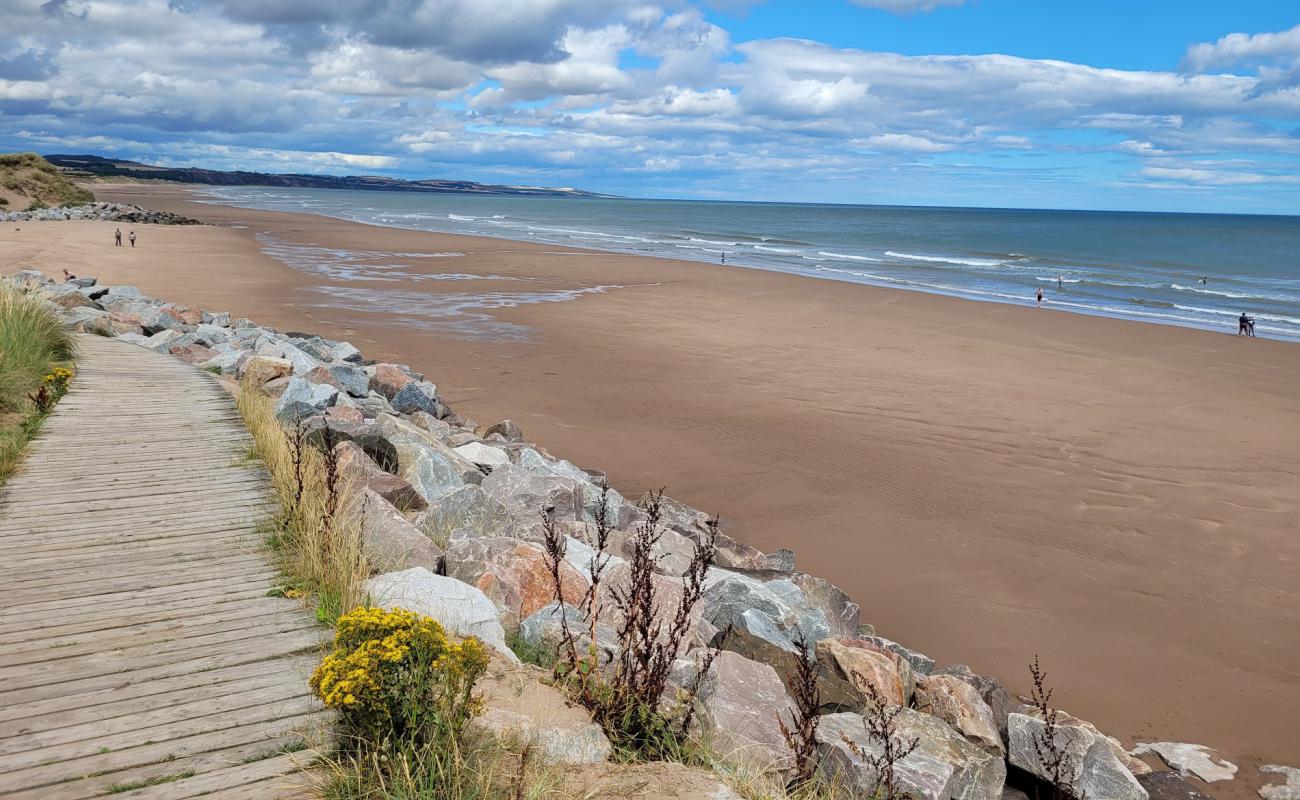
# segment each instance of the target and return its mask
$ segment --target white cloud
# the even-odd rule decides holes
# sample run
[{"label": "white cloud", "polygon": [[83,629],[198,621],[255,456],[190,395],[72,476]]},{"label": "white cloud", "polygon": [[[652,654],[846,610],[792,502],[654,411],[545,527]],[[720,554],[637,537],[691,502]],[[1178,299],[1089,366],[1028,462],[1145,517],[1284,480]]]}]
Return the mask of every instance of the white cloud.
[{"label": "white cloud", "polygon": [[1124,140],[1115,147],[1122,152],[1132,155],[1146,157],[1163,155],[1167,152],[1153,145],[1150,141],[1129,140]]},{"label": "white cloud", "polygon": [[877,135],[861,140],[855,140],[851,143],[867,149],[883,151],[922,153],[931,153],[946,152],[954,149],[953,145],[910,134],[887,133]]},{"label": "white cloud", "polygon": [[1265,184],[1300,184],[1300,176],[1284,174],[1269,174],[1257,172],[1207,169],[1188,167],[1168,167],[1152,166],[1142,168],[1139,173],[1145,177],[1168,181],[1194,184],[1224,186],[1235,186]]},{"label": "white cloud", "polygon": [[1190,69],[1199,71],[1230,66],[1245,62],[1256,62],[1280,58],[1293,59],[1300,57],[1300,24],[1286,31],[1255,34],[1233,33],[1223,37],[1213,43],[1199,43],[1189,48],[1185,57],[1185,65]]}]

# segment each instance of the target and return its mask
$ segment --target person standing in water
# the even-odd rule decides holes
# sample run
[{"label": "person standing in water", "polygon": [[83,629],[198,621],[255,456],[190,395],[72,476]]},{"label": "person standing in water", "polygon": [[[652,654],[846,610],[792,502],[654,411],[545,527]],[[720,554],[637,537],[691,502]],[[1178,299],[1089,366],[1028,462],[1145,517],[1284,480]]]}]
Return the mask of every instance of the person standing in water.
[{"label": "person standing in water", "polygon": [[133,249],[135,247],[136,239],[136,234],[132,229],[129,233],[128,239],[129,238],[130,245]]},{"label": "person standing in water", "polygon": [[1058,290],[1064,289],[1063,288],[1063,276],[1058,276]]},{"label": "person standing in water", "polygon": [[726,254],[724,251],[721,255],[721,262],[722,264],[726,264]]},{"label": "person standing in water", "polygon": [[1036,297],[1037,305],[1041,307],[1044,298],[1044,294],[1042,288],[1038,287]]}]

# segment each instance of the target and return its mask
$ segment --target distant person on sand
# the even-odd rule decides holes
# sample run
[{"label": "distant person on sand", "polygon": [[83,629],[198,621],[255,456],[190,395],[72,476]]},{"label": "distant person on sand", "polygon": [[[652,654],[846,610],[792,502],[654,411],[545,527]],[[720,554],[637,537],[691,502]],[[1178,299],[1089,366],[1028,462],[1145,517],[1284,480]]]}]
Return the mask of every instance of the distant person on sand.
[{"label": "distant person on sand", "polygon": [[122,233],[119,228],[115,232],[115,246],[122,246]]},{"label": "distant person on sand", "polygon": [[128,237],[132,248],[135,247],[136,239],[136,235],[133,230],[130,232]]},{"label": "distant person on sand", "polygon": [[1037,305],[1041,306],[1044,298],[1044,294],[1042,289],[1040,286],[1037,290],[1036,301],[1037,299]]},{"label": "distant person on sand", "polygon": [[1248,317],[1244,310],[1239,318],[1239,330],[1238,335],[1245,335],[1251,338],[1255,336],[1254,328],[1255,322],[1254,318]]}]

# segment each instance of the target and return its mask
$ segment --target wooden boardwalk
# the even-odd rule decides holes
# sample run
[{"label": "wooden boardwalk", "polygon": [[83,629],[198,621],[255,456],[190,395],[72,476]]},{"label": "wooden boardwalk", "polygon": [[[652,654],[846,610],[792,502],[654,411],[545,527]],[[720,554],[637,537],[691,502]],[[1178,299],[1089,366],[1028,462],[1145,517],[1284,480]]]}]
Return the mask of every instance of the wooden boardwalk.
[{"label": "wooden boardwalk", "polygon": [[264,472],[244,460],[250,441],[228,396],[212,377],[170,356],[100,337],[82,336],[77,378],[27,455],[24,467],[0,492],[0,584],[5,604],[0,619],[0,798],[63,800],[111,795],[122,798],[266,798],[310,796],[304,776],[293,774],[311,758],[298,751],[305,740],[315,742],[326,718],[305,682],[328,635],[296,601],[266,596],[278,577],[263,553],[257,520],[271,501]]}]

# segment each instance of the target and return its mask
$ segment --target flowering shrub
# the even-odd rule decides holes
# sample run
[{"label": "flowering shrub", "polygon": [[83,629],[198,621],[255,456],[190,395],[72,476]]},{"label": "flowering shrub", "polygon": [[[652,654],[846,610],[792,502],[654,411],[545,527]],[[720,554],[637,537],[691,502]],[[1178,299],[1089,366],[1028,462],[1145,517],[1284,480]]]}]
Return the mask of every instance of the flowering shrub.
[{"label": "flowering shrub", "polygon": [[338,710],[342,724],[359,749],[375,751],[396,744],[424,745],[439,742],[456,743],[469,720],[480,710],[480,700],[472,695],[473,686],[486,669],[489,658],[483,645],[474,637],[457,644],[449,640],[440,624],[429,617],[402,610],[359,607],[338,619],[333,650],[311,676],[310,686],[326,706]]},{"label": "flowering shrub", "polygon": [[61,367],[55,367],[51,372],[44,377],[43,382],[54,395],[56,399],[66,393],[70,381],[73,375],[71,370]]},{"label": "flowering shrub", "polygon": [[54,403],[66,393],[70,380],[73,374],[69,369],[57,367],[44,377],[36,392],[28,396],[39,413],[46,413],[53,407]]}]

